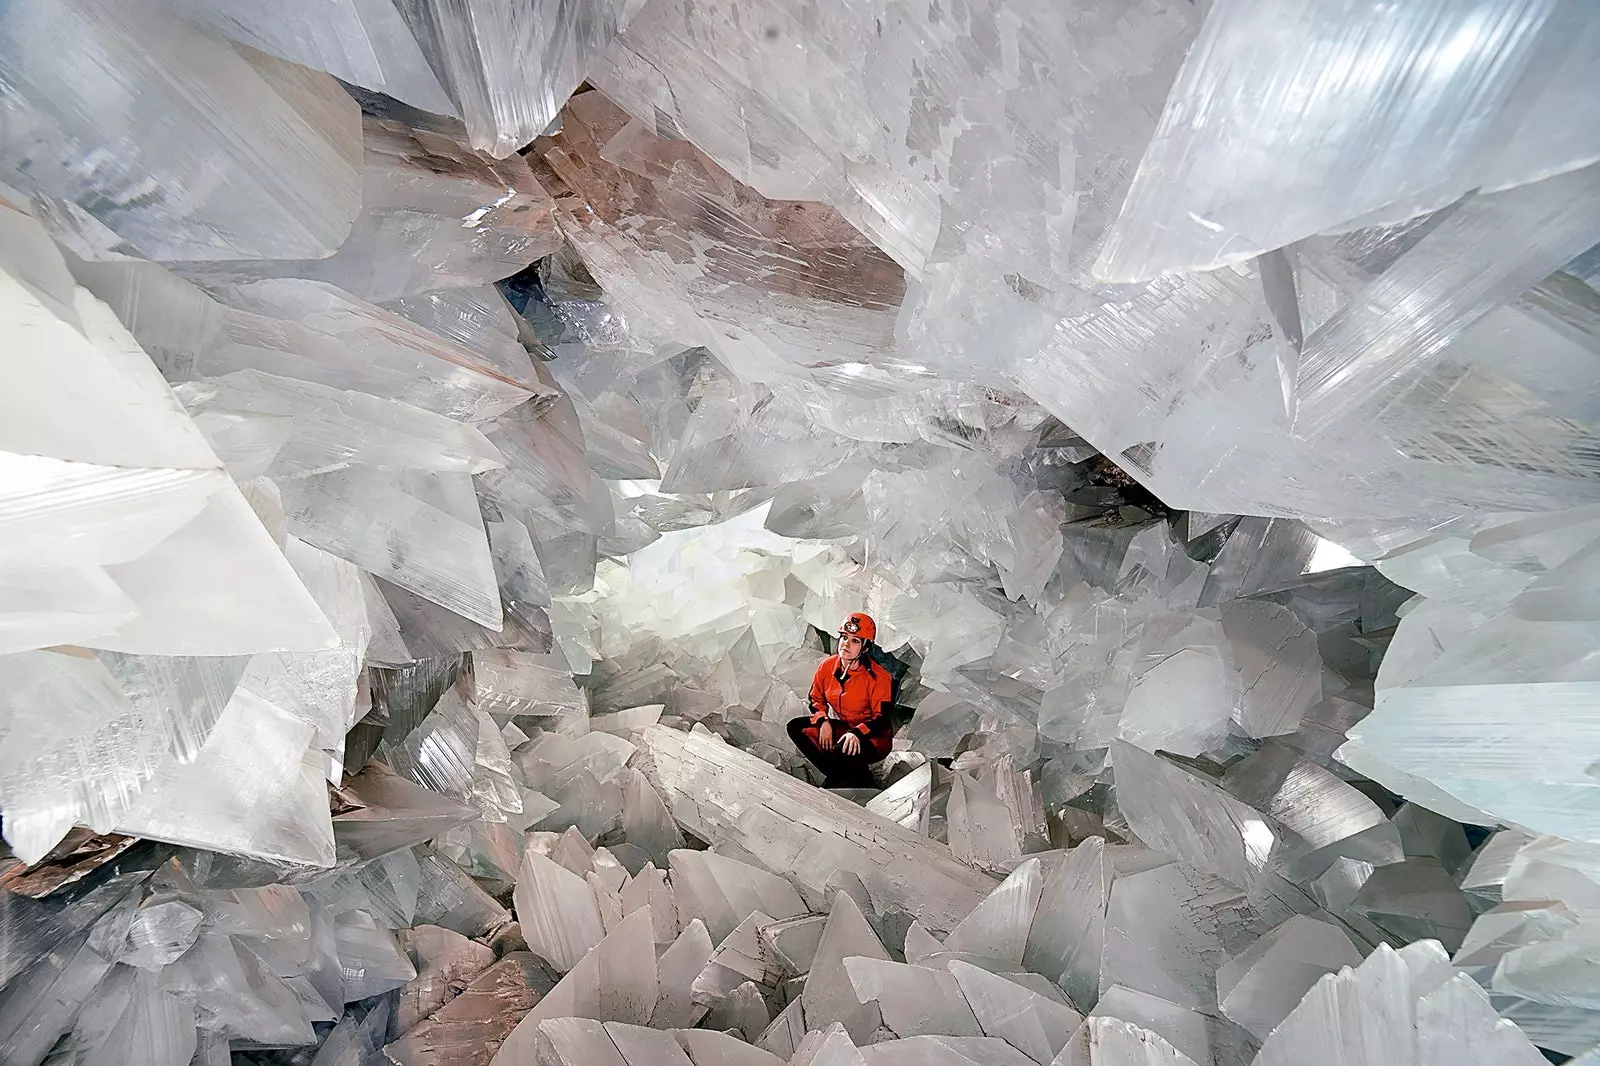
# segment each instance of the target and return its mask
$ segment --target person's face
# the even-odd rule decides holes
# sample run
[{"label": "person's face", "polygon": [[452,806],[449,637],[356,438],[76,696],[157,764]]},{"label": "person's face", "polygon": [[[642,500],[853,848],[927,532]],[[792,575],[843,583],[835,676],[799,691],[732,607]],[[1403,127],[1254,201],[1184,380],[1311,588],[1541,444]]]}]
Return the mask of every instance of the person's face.
[{"label": "person's face", "polygon": [[859,635],[841,632],[839,636],[838,653],[841,659],[846,662],[853,662],[858,660],[866,643]]}]

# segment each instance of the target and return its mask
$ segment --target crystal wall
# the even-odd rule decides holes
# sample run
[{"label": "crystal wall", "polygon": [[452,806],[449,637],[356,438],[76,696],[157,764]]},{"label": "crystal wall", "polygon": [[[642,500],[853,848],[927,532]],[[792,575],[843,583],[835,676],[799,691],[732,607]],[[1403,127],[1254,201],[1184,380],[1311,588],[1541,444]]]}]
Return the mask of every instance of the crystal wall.
[{"label": "crystal wall", "polygon": [[[0,304],[9,373],[0,412],[0,1062],[22,1066],[1506,1066],[1600,1061],[1600,132],[1589,71],[1600,58],[1600,14],[1581,0],[1210,0],[859,0],[282,0],[15,0],[0,6]],[[897,731],[868,788],[828,789],[788,736],[842,619],[871,613]]]}]

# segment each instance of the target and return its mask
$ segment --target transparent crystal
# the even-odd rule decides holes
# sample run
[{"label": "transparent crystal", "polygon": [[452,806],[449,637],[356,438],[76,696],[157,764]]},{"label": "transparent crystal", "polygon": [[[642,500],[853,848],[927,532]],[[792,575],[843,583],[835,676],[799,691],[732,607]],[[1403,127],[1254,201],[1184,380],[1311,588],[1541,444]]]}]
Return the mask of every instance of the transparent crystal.
[{"label": "transparent crystal", "polygon": [[48,203],[55,230],[81,255],[100,259],[127,253],[158,260],[252,258],[313,258],[328,255],[344,241],[361,200],[359,110],[332,78],[216,39],[157,7],[78,0],[65,5],[30,3],[11,6],[0,24],[0,64],[9,87],[7,133],[0,155],[9,179]]}]

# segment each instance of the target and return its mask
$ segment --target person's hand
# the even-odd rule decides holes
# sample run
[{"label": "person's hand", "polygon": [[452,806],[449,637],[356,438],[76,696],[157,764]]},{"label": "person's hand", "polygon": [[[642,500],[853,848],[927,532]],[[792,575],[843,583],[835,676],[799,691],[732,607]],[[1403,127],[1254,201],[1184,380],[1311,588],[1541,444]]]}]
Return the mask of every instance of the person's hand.
[{"label": "person's hand", "polygon": [[842,752],[846,755],[853,756],[858,754],[861,749],[860,738],[853,732],[849,732],[844,735],[840,744]]},{"label": "person's hand", "polygon": [[821,749],[825,751],[831,751],[834,746],[833,730],[830,720],[824,720],[819,727],[818,736],[818,744]]}]

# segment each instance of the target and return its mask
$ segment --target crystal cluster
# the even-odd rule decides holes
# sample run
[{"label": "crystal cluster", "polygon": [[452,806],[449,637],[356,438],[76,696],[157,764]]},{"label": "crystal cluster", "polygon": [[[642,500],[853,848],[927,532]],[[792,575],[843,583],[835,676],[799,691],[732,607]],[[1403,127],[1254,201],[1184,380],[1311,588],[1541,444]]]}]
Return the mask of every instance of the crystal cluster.
[{"label": "crystal cluster", "polygon": [[[788,0],[16,0],[0,6],[0,313],[11,351],[0,433],[0,1062],[22,1066],[1513,1066],[1600,1059],[1600,128],[1588,74],[1600,54],[1600,14],[1583,1],[967,0]],[[894,677],[895,742],[867,788],[827,790],[787,736],[843,617],[875,617],[878,665]]]}]

